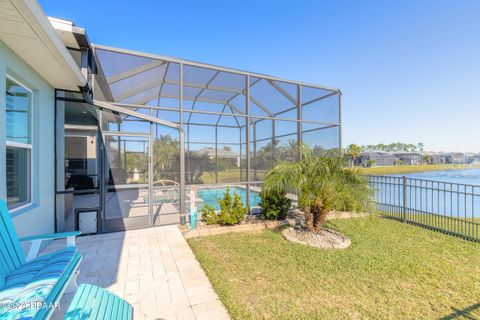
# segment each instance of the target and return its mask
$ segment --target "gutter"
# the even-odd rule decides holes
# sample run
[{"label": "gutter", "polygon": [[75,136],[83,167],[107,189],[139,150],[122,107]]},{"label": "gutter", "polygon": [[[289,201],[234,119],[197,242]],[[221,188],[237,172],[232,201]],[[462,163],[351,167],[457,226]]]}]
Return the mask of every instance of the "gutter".
[{"label": "gutter", "polygon": [[63,69],[65,72],[65,76],[79,87],[83,87],[87,84],[87,80],[83,75],[81,71],[76,64],[73,58],[68,51],[62,41],[58,36],[38,3],[34,0],[11,0],[12,4],[22,16],[48,50]]}]

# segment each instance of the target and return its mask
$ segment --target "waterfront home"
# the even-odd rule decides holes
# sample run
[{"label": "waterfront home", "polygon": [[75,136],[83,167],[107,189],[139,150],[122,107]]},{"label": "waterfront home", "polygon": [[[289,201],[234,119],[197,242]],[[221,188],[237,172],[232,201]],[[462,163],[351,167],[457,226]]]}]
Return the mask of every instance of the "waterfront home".
[{"label": "waterfront home", "polygon": [[394,155],[397,160],[401,161],[402,164],[407,165],[419,165],[423,163],[423,157],[422,153],[418,152],[398,152],[394,153]]},{"label": "waterfront home", "polygon": [[478,153],[466,153],[466,159],[467,163],[472,164],[476,163],[480,163],[480,154]]},{"label": "waterfront home", "polygon": [[424,156],[422,157],[427,160],[426,163],[429,164],[441,164],[446,163],[446,159],[444,153],[437,152],[431,151],[423,151],[420,153]]},{"label": "waterfront home", "polygon": [[361,152],[359,157],[357,160],[357,165],[364,166],[364,167],[371,166],[393,166],[395,163],[395,157],[390,153],[382,151],[364,151],[366,152]]},{"label": "waterfront home", "polygon": [[449,152],[444,155],[446,160],[446,163],[451,164],[463,164],[467,163],[467,156],[465,153],[457,152]]},{"label": "waterfront home", "polygon": [[[247,190],[247,205],[250,197],[250,184],[254,179],[251,169],[263,160],[270,168],[274,161],[267,161],[275,151],[270,146],[280,143],[305,143],[313,149],[339,149],[341,145],[340,90],[246,71],[135,51],[92,44],[85,29],[68,20],[46,17],[38,3],[32,0],[8,0],[3,2],[0,14],[0,85],[4,88],[0,94],[0,127],[6,128],[0,135],[0,165],[7,170],[0,178],[0,199],[6,199],[20,236],[38,233],[79,229],[85,221],[98,221],[90,231],[99,233],[151,227],[157,225],[186,223],[188,219],[187,195],[192,184],[202,187],[207,183],[206,174],[222,170],[230,164],[203,163],[198,153],[206,154],[210,160],[228,158],[235,169],[227,179],[233,184],[242,184]],[[331,110],[327,115],[318,111],[326,106]]]},{"label": "waterfront home", "polygon": [[[104,234],[79,238],[77,245],[84,261],[80,264],[79,281],[106,288],[127,300],[141,318],[185,318],[225,319],[229,316],[176,225],[189,223],[190,213],[202,199],[200,189],[206,196],[210,187],[221,193],[229,186],[236,187],[244,193],[243,203],[248,207],[258,205],[258,195],[250,184],[264,176],[253,176],[257,158],[270,159],[277,143],[306,144],[313,149],[341,149],[341,91],[336,88],[285,79],[253,72],[90,43],[86,30],[67,20],[47,17],[35,0],[0,0],[0,129],[0,168],[0,198],[7,206],[1,213],[13,221],[12,230],[20,237],[66,231],[79,230],[84,234]],[[229,162],[234,162],[234,168],[225,174],[222,185],[213,186],[209,176],[232,167]],[[44,250],[44,246],[26,245],[24,249]],[[208,156],[207,162],[195,152],[202,149]],[[227,162],[219,163],[218,158],[228,158]],[[275,164],[270,160],[267,169]]]}]

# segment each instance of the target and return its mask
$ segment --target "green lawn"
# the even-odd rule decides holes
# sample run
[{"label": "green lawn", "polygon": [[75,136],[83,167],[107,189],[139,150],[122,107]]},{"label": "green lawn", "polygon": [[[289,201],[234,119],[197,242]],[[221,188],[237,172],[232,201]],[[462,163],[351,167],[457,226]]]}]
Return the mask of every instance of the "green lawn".
[{"label": "green lawn", "polygon": [[480,244],[466,241],[395,221],[373,217],[330,221],[328,225],[351,237],[353,246],[343,251],[322,250],[286,241],[278,232],[266,231],[259,234],[229,234],[189,240],[190,245],[209,277],[217,293],[235,319],[255,318],[266,319],[476,319],[480,319]]},{"label": "green lawn", "polygon": [[472,168],[479,168],[480,166],[479,164],[471,165],[461,164],[457,165],[453,164],[440,164],[436,165],[409,165],[387,166],[376,166],[368,168],[359,168],[360,173],[366,175],[381,175],[409,173],[428,171],[453,170]]},{"label": "green lawn", "polygon": [[[235,182],[246,181],[246,172],[247,171],[243,170],[243,179],[240,173],[240,169],[236,168],[232,168],[234,169],[230,169],[223,171],[218,171],[218,183],[224,183]],[[215,172],[204,172],[200,178],[205,184],[211,184],[216,182]],[[257,170],[256,180],[263,180],[265,175],[265,171]],[[252,169],[251,174],[252,181],[255,176]]]},{"label": "green lawn", "polygon": [[[466,219],[461,216],[459,218],[427,213],[407,213],[406,217],[407,221],[431,227],[456,234],[460,236],[464,236],[468,238],[479,239],[480,235],[480,218],[475,218],[467,217]],[[379,211],[378,213],[387,216],[393,217],[402,220],[404,217],[402,213],[396,212]]]},{"label": "green lawn", "polygon": [[[358,168],[361,174],[368,175],[381,175],[409,173],[428,171],[453,170],[471,168],[480,168],[480,164],[470,165],[438,164],[440,165],[409,165],[387,166],[382,166],[366,168]],[[218,183],[223,183],[243,181],[247,179],[245,177],[241,178],[240,169],[234,168],[218,172]],[[207,184],[216,183],[215,178],[215,172],[204,172],[201,177],[202,182]],[[266,173],[265,171],[257,170],[257,180],[263,180]],[[254,175],[254,174],[252,169],[251,174],[252,180]],[[246,174],[245,169],[242,175]]]},{"label": "green lawn", "polygon": [[[452,170],[470,168],[480,168],[480,164],[472,165],[463,165],[442,164],[438,165],[410,165],[388,166],[382,166],[366,168],[357,168],[363,175],[378,175],[395,174],[410,173],[426,171]],[[246,180],[245,175],[246,173],[244,169],[243,174],[245,176],[241,179],[240,170],[241,169],[235,168],[218,172],[218,183],[223,183],[243,181]],[[204,172],[200,178],[206,184],[216,183],[215,178],[215,172]],[[257,170],[256,180],[263,180],[266,172],[261,170]],[[252,168],[251,174],[252,180],[254,175]]]}]

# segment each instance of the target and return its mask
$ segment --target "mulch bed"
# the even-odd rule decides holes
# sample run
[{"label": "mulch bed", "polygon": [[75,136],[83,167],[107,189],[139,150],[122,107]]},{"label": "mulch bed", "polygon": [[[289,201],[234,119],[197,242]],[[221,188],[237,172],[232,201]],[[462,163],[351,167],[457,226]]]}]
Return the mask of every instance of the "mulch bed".
[{"label": "mulch bed", "polygon": [[340,233],[336,231],[326,228],[322,228],[321,232],[310,232],[305,229],[298,227],[290,227],[282,230],[282,235],[288,240],[292,242],[308,245],[319,248],[328,249],[343,249],[348,248],[351,244],[351,239]]},{"label": "mulch bed", "polygon": [[[283,236],[288,240],[293,242],[305,244],[321,248],[332,248],[334,249],[347,248],[351,243],[350,239],[340,233],[324,227],[320,233],[312,233],[305,230],[305,221],[303,213],[299,210],[293,210],[287,219],[278,221],[266,220],[260,215],[247,215],[244,221],[237,225],[228,226],[212,225],[208,225],[202,221],[197,221],[197,228],[192,230],[187,226],[180,226],[181,231],[186,239],[191,238],[235,232],[258,232],[262,230],[290,226],[282,231]],[[369,215],[365,213],[343,212],[332,212],[327,216],[326,220],[364,217]]]}]

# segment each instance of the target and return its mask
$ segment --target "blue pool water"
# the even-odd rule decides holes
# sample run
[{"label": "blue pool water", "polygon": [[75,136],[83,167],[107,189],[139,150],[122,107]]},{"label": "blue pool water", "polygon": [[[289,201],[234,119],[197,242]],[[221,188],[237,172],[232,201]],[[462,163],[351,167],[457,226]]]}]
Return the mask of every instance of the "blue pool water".
[{"label": "blue pool water", "polygon": [[[220,210],[220,206],[218,204],[217,199],[219,198],[223,199],[224,194],[227,188],[204,188],[198,189],[197,194],[198,198],[203,199],[198,205],[198,209],[200,209],[206,204],[212,207],[216,210]],[[246,189],[237,187],[231,187],[229,192],[232,197],[235,191],[239,195],[244,205],[246,205],[246,200],[247,194]],[[259,193],[254,191],[250,191],[250,206],[253,207],[258,206],[259,200],[260,202],[260,197]]]}]

